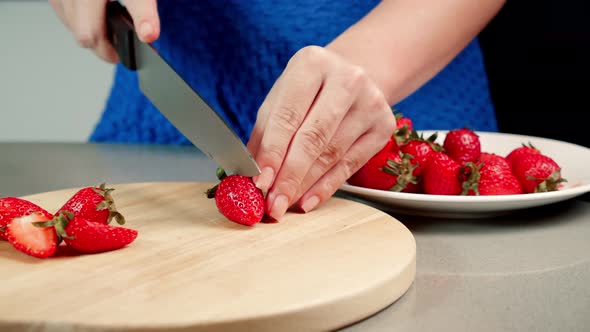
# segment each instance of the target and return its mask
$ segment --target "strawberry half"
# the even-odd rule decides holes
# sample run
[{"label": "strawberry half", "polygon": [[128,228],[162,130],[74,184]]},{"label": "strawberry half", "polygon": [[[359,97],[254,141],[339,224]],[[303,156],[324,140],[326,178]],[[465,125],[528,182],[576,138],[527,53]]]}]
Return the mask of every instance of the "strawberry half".
[{"label": "strawberry half", "polygon": [[35,226],[35,223],[43,223],[51,220],[47,214],[42,212],[34,212],[28,215],[12,219],[8,224],[6,228],[6,236],[9,242],[18,250],[33,257],[42,258],[46,258],[52,256],[56,251],[58,239],[54,227],[39,228]]},{"label": "strawberry half", "polygon": [[53,215],[52,215],[44,209],[37,205],[31,202],[20,198],[12,197],[6,197],[0,199],[0,240],[6,240],[5,229],[12,219],[22,217],[30,214],[34,212],[41,212],[45,217],[49,219],[53,218]]},{"label": "strawberry half", "polygon": [[234,174],[228,176],[223,169],[218,168],[217,175],[220,181],[217,185],[210,189],[206,193],[208,198],[214,198],[219,212],[231,221],[247,226],[251,226],[259,222],[263,219],[265,212],[265,205],[263,192],[255,185],[251,177]]},{"label": "strawberry half", "polygon": [[110,188],[106,188],[104,183],[97,187],[89,187],[83,188],[78,191],[70,198],[66,202],[55,214],[57,216],[64,212],[70,212],[77,216],[91,221],[105,224],[109,224],[113,218],[119,224],[124,224],[125,220],[122,214],[117,211],[114,200],[111,193],[114,189]]},{"label": "strawberry half", "polygon": [[137,238],[138,232],[133,229],[109,225],[101,222],[94,222],[78,216],[66,211],[57,216],[52,220],[34,224],[41,229],[54,229],[60,239],[61,237],[68,246],[81,253],[90,254],[110,251],[122,248],[130,244]]}]

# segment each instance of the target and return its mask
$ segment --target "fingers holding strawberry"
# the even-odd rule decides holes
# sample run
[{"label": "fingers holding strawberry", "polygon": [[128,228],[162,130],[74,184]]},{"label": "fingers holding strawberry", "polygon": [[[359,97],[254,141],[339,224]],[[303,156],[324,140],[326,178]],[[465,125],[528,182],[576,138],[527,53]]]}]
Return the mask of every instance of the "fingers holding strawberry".
[{"label": "fingers holding strawberry", "polygon": [[38,205],[27,200],[15,197],[5,197],[0,199],[0,240],[6,240],[5,230],[8,224],[15,218],[26,216],[34,212],[38,212],[42,213],[45,217],[49,219],[53,218],[53,215]]}]

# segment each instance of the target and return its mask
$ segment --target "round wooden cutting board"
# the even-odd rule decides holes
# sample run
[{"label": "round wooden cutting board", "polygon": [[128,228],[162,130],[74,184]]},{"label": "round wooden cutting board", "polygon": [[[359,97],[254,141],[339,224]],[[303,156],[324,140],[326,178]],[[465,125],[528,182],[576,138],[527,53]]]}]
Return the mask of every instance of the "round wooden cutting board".
[{"label": "round wooden cutting board", "polygon": [[[100,254],[77,256],[64,246],[56,258],[38,259],[20,253],[3,240],[0,245],[0,331],[322,331],[338,329],[374,314],[402,296],[414,281],[416,250],[414,238],[406,227],[390,216],[374,208],[342,198],[333,198],[307,215],[290,211],[279,223],[244,226],[228,221],[217,210],[214,200],[207,199],[204,192],[212,183],[170,183],[111,184],[118,209],[128,218],[125,226],[139,231],[137,241],[124,249]],[[57,210],[77,188],[24,197],[51,211]]]}]

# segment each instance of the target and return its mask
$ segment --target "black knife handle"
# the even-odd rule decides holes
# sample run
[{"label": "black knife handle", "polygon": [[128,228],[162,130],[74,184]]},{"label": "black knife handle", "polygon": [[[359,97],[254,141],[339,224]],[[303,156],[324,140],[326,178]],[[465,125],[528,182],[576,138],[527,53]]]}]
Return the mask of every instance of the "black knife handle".
[{"label": "black knife handle", "polygon": [[133,21],[126,8],[117,1],[109,1],[107,4],[106,16],[107,24],[107,34],[112,44],[116,50],[123,65],[132,70],[137,70],[137,65],[135,47],[135,43],[136,39]]}]

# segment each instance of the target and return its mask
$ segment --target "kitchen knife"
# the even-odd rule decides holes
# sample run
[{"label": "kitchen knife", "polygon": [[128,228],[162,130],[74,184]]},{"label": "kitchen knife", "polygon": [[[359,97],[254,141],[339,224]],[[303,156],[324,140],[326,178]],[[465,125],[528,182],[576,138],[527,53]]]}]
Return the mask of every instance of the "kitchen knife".
[{"label": "kitchen knife", "polygon": [[191,88],[188,84],[158,53],[152,45],[141,42],[137,37],[131,17],[123,5],[116,1],[108,1],[107,6],[107,25],[109,37],[116,50],[123,65],[132,70],[137,71],[141,91],[172,124],[191,142],[230,174],[238,174],[246,176],[254,176],[260,174],[260,169],[246,147],[235,133],[198,93]]}]

